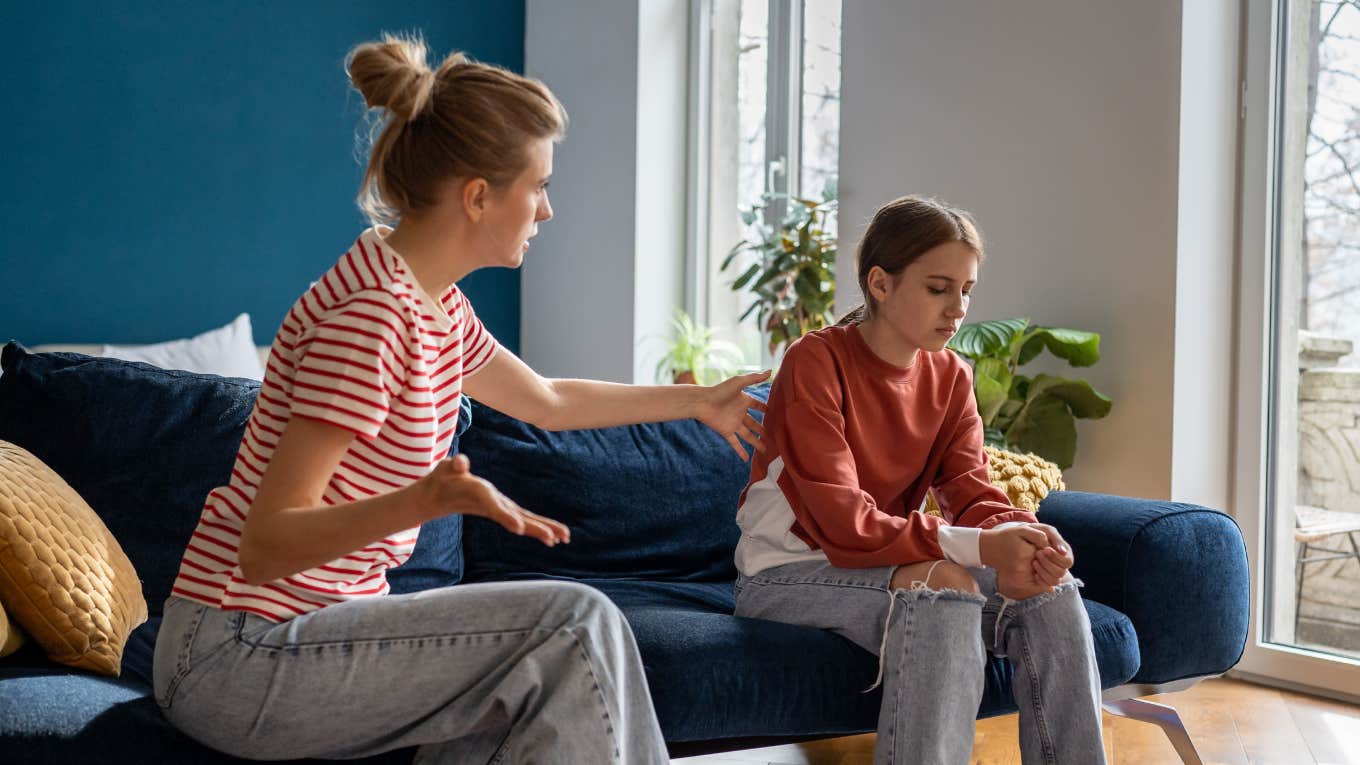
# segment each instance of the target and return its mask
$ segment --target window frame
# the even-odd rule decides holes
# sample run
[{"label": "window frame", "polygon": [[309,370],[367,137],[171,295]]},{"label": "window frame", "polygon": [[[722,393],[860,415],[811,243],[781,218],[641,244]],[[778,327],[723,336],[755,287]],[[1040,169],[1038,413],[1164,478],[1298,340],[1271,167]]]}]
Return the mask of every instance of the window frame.
[{"label": "window frame", "polygon": [[[710,222],[707,203],[711,187],[708,167],[712,143],[711,122],[713,9],[715,0],[691,0],[689,40],[690,59],[687,224],[684,306],[697,323],[709,324],[708,304],[711,286],[708,279],[714,256],[708,245]],[[801,193],[803,50],[804,0],[768,0],[769,30],[766,71],[765,191],[795,195]],[[766,223],[777,226],[787,209],[785,201],[778,200],[765,208]],[[761,366],[767,367],[772,362],[767,349],[762,350]],[[783,183],[774,183],[776,174]]]},{"label": "window frame", "polygon": [[1276,509],[1293,500],[1294,484],[1280,473],[1293,466],[1294,437],[1280,425],[1285,414],[1298,411],[1289,401],[1297,396],[1297,381],[1281,373],[1297,350],[1282,308],[1289,286],[1281,266],[1286,216],[1283,179],[1289,178],[1287,141],[1298,139],[1288,125],[1288,44],[1296,38],[1290,22],[1301,0],[1246,0],[1243,38],[1238,229],[1240,241],[1237,313],[1238,338],[1235,377],[1235,436],[1233,460],[1232,504],[1246,543],[1251,575],[1251,614],[1247,643],[1233,675],[1352,701],[1360,700],[1360,661],[1269,639],[1294,639],[1283,629],[1267,635],[1267,628],[1287,618],[1275,593],[1292,592],[1293,566],[1279,564],[1292,556],[1290,523]]}]

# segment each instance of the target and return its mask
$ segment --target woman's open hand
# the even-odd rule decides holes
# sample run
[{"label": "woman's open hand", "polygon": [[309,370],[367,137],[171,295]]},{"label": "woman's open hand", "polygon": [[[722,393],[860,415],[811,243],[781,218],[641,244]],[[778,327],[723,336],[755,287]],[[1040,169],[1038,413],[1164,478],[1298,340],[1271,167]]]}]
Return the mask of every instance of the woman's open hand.
[{"label": "woman's open hand", "polygon": [[502,493],[486,480],[471,474],[469,458],[460,454],[441,461],[431,472],[415,484],[432,511],[434,517],[455,513],[485,517],[496,522],[514,534],[529,536],[549,546],[570,541],[570,531],[564,524],[526,510]]},{"label": "woman's open hand", "polygon": [[764,451],[764,446],[760,440],[764,432],[763,426],[747,410],[752,409],[762,412],[766,411],[765,403],[747,394],[743,388],[765,381],[771,373],[767,370],[763,372],[739,375],[707,388],[695,418],[722,436],[744,462],[749,458],[739,441],[745,441],[757,450]]}]

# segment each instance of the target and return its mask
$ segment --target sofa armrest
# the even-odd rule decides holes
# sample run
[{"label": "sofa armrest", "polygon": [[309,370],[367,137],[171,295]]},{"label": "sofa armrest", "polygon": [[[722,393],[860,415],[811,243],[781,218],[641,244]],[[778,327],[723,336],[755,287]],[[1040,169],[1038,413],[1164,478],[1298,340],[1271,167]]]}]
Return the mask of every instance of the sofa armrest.
[{"label": "sofa armrest", "polygon": [[1222,673],[1237,663],[1245,646],[1250,608],[1249,574],[1245,547],[1240,531],[1233,519],[1224,513],[1196,505],[1078,492],[1053,492],[1039,505],[1039,521],[1055,526],[1073,547],[1076,562],[1072,572],[1086,583],[1082,596],[1121,611],[1131,619],[1137,633],[1142,662],[1133,683],[1163,683],[1189,677]]}]

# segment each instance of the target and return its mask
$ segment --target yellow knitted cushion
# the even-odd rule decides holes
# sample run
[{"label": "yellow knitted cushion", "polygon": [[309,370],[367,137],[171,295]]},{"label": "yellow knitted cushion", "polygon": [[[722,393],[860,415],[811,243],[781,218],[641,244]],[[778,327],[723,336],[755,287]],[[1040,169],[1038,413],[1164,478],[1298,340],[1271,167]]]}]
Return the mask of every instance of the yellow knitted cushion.
[{"label": "yellow knitted cushion", "polygon": [[136,572],[121,547],[91,508],[54,472],[26,450],[0,440],[0,601],[13,619],[38,643],[53,661],[112,676],[119,675],[123,650],[129,633],[147,619],[147,609]]},{"label": "yellow knitted cushion", "polygon": [[[1054,464],[1034,454],[1020,454],[988,446],[983,448],[989,459],[989,480],[1005,492],[1012,506],[1037,513],[1040,501],[1051,491],[1065,489],[1060,469]],[[923,512],[940,517],[941,513],[932,493],[928,491]]]},{"label": "yellow knitted cushion", "polygon": [[15,652],[24,642],[22,633],[16,624],[11,622],[5,612],[2,604],[0,604],[0,659]]}]

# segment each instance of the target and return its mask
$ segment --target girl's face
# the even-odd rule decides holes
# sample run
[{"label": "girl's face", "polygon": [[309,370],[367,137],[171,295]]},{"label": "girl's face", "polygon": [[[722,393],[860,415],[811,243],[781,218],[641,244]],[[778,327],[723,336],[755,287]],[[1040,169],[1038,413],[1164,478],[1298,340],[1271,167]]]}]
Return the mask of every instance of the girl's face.
[{"label": "girl's face", "polygon": [[527,152],[529,160],[525,169],[507,186],[490,190],[484,218],[485,241],[490,251],[487,265],[517,268],[529,249],[529,240],[537,234],[538,224],[550,219],[553,213],[548,197],[548,180],[552,173],[553,143],[548,139],[540,139],[530,144]]},{"label": "girl's face", "polygon": [[871,270],[868,280],[869,290],[876,302],[875,322],[881,322],[889,331],[887,335],[902,343],[904,350],[917,349],[928,351],[941,351],[958,329],[967,312],[971,292],[977,281],[979,255],[961,241],[942,244],[924,253],[894,278],[879,267]]}]

